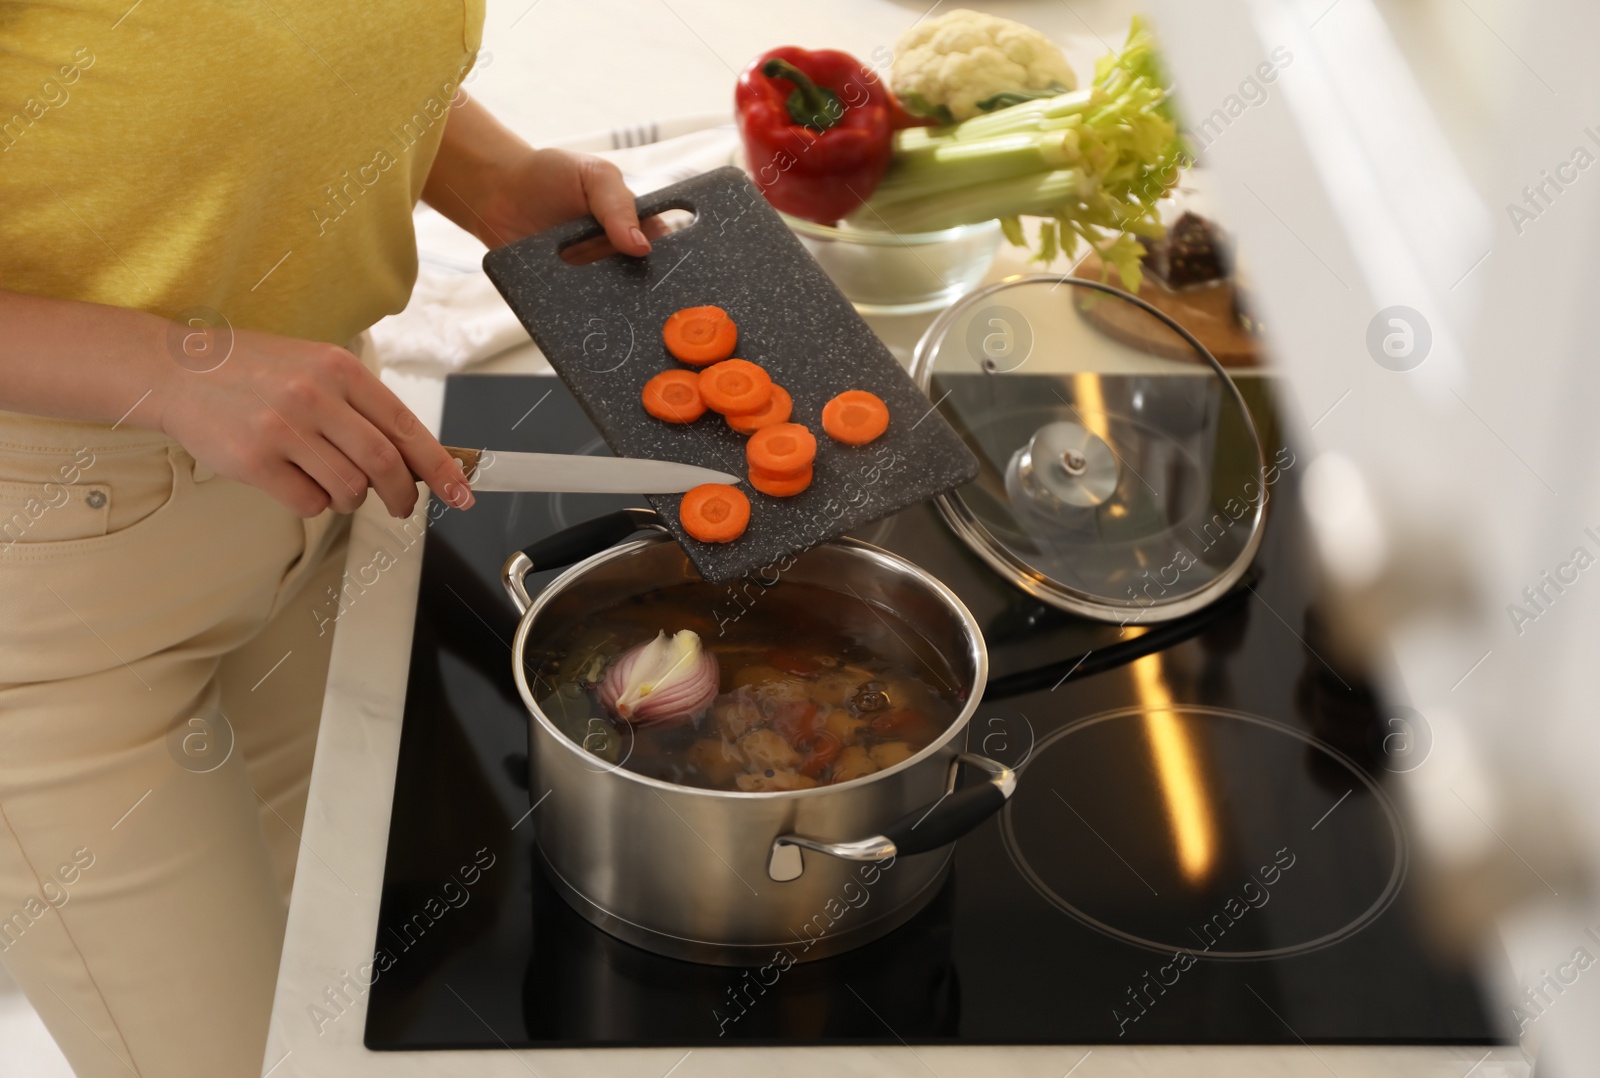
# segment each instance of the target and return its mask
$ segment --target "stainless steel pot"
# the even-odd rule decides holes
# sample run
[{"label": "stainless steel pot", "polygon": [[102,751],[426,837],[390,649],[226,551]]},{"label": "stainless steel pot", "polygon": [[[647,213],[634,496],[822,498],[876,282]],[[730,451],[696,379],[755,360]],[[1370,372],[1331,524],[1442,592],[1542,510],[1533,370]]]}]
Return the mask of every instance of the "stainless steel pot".
[{"label": "stainless steel pot", "polygon": [[[780,588],[791,580],[855,595],[913,625],[958,676],[965,706],[941,737],[906,761],[861,779],[812,789],[761,793],[715,791],[663,782],[604,762],[564,735],[541,709],[527,679],[541,645],[591,612],[653,588],[698,579],[690,561],[648,510],[628,510],[576,526],[510,557],[502,581],[522,614],[512,645],[515,682],[530,713],[530,798],[537,845],[557,889],[580,914],[609,933],[648,950],[687,960],[732,965],[788,964],[820,958],[869,942],[903,923],[933,898],[948,871],[953,842],[1001,807],[1016,785],[1007,766],[964,751],[969,720],[979,704],[987,673],[987,652],[977,624],[955,593],[905,559],[852,539],[833,540],[799,555],[760,584]],[[577,561],[533,597],[525,589],[528,572]],[[657,531],[630,539],[639,528]]]}]

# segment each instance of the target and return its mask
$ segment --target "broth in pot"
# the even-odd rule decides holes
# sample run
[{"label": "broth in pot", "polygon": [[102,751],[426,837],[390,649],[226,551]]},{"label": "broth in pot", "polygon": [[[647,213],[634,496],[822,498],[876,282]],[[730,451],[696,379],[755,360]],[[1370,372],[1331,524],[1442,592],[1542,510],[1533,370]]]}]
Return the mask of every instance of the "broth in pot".
[{"label": "broth in pot", "polygon": [[[960,714],[965,692],[936,649],[893,613],[855,597],[789,580],[760,594],[736,621],[713,614],[726,590],[697,581],[660,588],[597,611],[553,637],[532,683],[542,711],[562,733],[600,760],[658,780],[714,790],[761,792],[803,789],[864,778],[914,756],[941,735]],[[628,720],[618,713],[615,677],[607,693],[606,676],[622,656],[655,640],[661,656],[674,646],[693,647],[682,631],[698,634],[700,648],[715,658],[715,696],[707,668],[699,671],[708,680],[693,712]],[[698,675],[685,672],[697,659],[673,661],[660,680]]]}]

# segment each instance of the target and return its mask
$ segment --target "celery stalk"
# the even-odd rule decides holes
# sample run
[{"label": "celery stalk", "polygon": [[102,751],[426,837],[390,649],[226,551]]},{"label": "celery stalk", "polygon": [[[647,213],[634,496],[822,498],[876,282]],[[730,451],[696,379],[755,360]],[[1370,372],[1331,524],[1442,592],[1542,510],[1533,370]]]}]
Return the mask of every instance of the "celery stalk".
[{"label": "celery stalk", "polygon": [[1051,132],[1009,135],[978,141],[940,141],[898,158],[894,172],[882,181],[873,196],[874,203],[880,205],[939,192],[1077,164],[1080,158],[1076,133],[1069,129]]},{"label": "celery stalk", "polygon": [[1012,106],[967,120],[948,129],[955,138],[986,138],[1034,127],[1041,122],[1060,119],[1086,112],[1099,102],[1100,92],[1096,87],[1086,89]]},{"label": "celery stalk", "polygon": [[938,192],[924,197],[880,204],[873,198],[846,220],[855,227],[903,232],[936,231],[1004,216],[1048,214],[1063,203],[1089,193],[1082,169],[1061,169],[1047,172],[1037,172],[950,191]]},{"label": "celery stalk", "polygon": [[894,155],[909,154],[933,145],[938,145],[947,139],[950,128],[922,127],[911,127],[894,132],[892,146]]}]

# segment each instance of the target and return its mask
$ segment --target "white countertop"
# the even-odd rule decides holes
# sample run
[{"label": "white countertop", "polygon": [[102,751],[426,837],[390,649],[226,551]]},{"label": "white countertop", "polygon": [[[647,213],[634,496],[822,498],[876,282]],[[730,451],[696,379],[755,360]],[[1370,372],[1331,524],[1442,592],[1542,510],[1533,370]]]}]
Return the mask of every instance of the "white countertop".
[{"label": "white countertop", "polygon": [[[999,1048],[929,1046],[795,1049],[674,1049],[371,1053],[362,1046],[367,1001],[361,995],[332,1021],[317,1022],[310,1007],[331,1008],[326,991],[372,960],[421,558],[419,545],[409,550],[341,618],[337,628],[264,1071],[276,1078],[584,1076],[588,1078],[705,1078],[717,1075],[904,1075],[1110,1078],[1115,1075],[1231,1076],[1256,1075],[1355,1078],[1404,1075],[1456,1078],[1525,1078],[1527,1068],[1518,1050],[1453,1047],[1137,1047],[1113,1045]],[[512,0],[490,5],[484,65],[469,89],[536,143],[656,117],[726,109],[735,70],[760,50],[782,43],[838,47],[866,57],[925,11],[923,0],[805,0],[803,21],[793,0],[740,0]],[[1082,0],[1076,3],[967,3],[1029,22],[1058,38],[1087,35],[1120,41],[1131,7],[1121,0]],[[387,373],[384,380],[436,431],[443,401],[443,377]],[[349,565],[366,565],[381,545],[392,549],[381,504],[370,499],[353,521]],[[874,323],[902,361],[930,316]],[[488,373],[548,370],[530,345],[475,369]],[[1025,269],[1012,255],[1004,255],[990,278]]]}]

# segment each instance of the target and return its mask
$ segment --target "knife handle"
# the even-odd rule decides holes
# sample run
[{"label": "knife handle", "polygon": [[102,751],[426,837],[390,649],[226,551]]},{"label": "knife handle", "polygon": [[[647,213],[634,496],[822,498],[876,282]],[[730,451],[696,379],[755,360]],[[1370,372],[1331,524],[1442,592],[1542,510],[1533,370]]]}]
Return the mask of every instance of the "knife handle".
[{"label": "knife handle", "polygon": [[463,472],[470,481],[481,460],[484,451],[445,445],[443,449],[461,465]]}]

